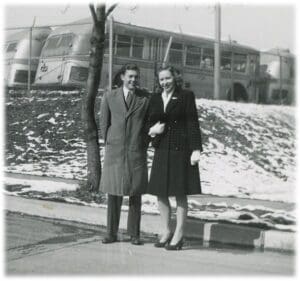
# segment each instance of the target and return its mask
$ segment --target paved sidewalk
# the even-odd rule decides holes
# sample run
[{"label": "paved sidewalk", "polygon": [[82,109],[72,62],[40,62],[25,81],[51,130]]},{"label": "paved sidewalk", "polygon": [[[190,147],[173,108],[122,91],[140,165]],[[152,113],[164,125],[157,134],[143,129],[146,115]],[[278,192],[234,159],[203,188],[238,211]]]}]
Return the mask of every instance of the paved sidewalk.
[{"label": "paved sidewalk", "polygon": [[[216,222],[211,223],[193,219],[188,219],[186,230],[187,237],[192,238],[197,238],[202,240],[205,247],[215,243],[228,244],[238,246],[254,248],[262,250],[273,250],[295,252],[295,243],[296,233],[273,230],[263,230],[259,228]],[[30,199],[14,196],[9,196],[5,195],[5,209],[10,211],[23,213],[31,215],[72,221],[90,224],[106,226],[106,209],[63,203],[42,200]],[[158,215],[146,214],[142,215],[141,231],[150,234],[156,234],[160,232],[160,223]],[[122,211],[120,223],[120,229],[126,229],[127,225],[127,211]]]},{"label": "paved sidewalk", "polygon": [[143,232],[141,237],[144,244],[140,246],[131,245],[128,235],[120,231],[119,242],[111,244],[102,244],[101,240],[105,234],[105,227],[33,216],[11,212],[5,212],[5,274],[10,277],[47,275],[46,277],[83,275],[87,276],[104,275],[132,276],[147,275],[151,276],[156,275],[169,275],[178,277],[186,275],[190,277],[213,276],[256,276],[260,275],[267,276],[293,276],[295,272],[295,254],[270,251],[263,252],[251,249],[241,249],[234,247],[225,247],[221,244],[209,248],[203,247],[198,239],[185,239],[182,251],[169,251],[153,247],[156,237]]}]

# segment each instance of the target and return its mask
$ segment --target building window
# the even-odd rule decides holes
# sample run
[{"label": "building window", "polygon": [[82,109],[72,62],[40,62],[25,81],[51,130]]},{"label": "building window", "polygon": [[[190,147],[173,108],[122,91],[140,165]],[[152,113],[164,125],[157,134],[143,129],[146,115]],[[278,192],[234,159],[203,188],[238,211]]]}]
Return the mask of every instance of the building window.
[{"label": "building window", "polygon": [[214,66],[214,50],[212,49],[203,49],[202,59],[200,67],[201,69],[212,70]]},{"label": "building window", "polygon": [[117,35],[117,39],[116,54],[117,56],[128,57],[130,56],[131,36],[121,35]]},{"label": "building window", "polygon": [[246,72],[247,55],[243,54],[234,54],[233,63],[233,70],[237,72]]},{"label": "building window", "polygon": [[231,52],[223,51],[221,53],[221,70],[229,70],[230,72],[231,68],[231,63],[232,57],[231,59],[232,54]]},{"label": "building window", "polygon": [[170,64],[174,64],[181,65],[182,64],[183,52],[183,45],[180,43],[172,43],[170,48],[169,55],[169,62]]},{"label": "building window", "polygon": [[189,66],[194,66],[199,67],[200,65],[201,55],[201,51],[200,47],[188,46],[187,45],[186,61],[186,65]]}]

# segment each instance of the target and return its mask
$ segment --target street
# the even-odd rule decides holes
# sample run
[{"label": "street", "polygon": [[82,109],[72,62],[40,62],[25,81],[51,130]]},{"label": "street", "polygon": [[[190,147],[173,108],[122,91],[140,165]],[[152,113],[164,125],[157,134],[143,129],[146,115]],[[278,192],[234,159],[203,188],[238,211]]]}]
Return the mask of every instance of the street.
[{"label": "street", "polygon": [[167,275],[179,274],[190,275],[273,275],[292,276],[295,272],[295,256],[291,254],[267,251],[261,252],[256,250],[231,248],[222,246],[214,247],[203,247],[201,241],[188,239],[182,251],[169,251],[152,247],[156,237],[143,234],[141,239],[146,243],[142,246],[134,246],[127,242],[127,235],[120,235],[120,242],[105,245],[100,242],[106,230],[99,226],[95,226],[65,221],[26,215],[18,213],[6,212],[5,241],[5,269],[7,275],[37,275],[41,274],[58,275],[93,275],[97,274],[132,275],[156,275],[160,274]]}]

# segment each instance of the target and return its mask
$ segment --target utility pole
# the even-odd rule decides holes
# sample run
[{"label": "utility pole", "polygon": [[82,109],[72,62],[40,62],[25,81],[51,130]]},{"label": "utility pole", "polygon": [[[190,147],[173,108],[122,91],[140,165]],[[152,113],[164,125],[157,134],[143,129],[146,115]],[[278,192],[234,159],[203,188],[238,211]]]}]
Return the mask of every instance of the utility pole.
[{"label": "utility pole", "polygon": [[215,7],[215,34],[214,53],[214,58],[215,56],[214,63],[214,99],[220,99],[220,48],[221,28],[221,10],[220,3],[217,3]]},{"label": "utility pole", "polygon": [[169,53],[173,38],[174,37],[170,36],[169,40],[165,54],[163,61],[163,67],[165,67],[168,59]]},{"label": "utility pole", "polygon": [[280,52],[278,48],[279,64],[279,90],[280,104],[284,103],[283,102],[282,91],[282,87],[283,71],[283,57],[282,57]]},{"label": "utility pole", "polygon": [[232,101],[234,100],[234,91],[233,74],[233,69],[234,59],[232,43],[231,37],[229,34],[230,51],[230,62],[231,60],[230,65],[230,93],[229,100]]},{"label": "utility pole", "polygon": [[32,27],[30,27],[29,30],[29,48],[28,65],[28,70],[27,87],[27,91],[29,97],[30,95],[31,87],[30,83],[31,85],[31,62],[32,46]]},{"label": "utility pole", "polygon": [[31,72],[32,52],[32,34],[33,28],[35,24],[35,20],[36,18],[35,16],[33,22],[32,26],[29,29],[29,48],[28,65],[28,73],[27,90],[28,96],[30,96],[31,86]]},{"label": "utility pole", "polygon": [[109,91],[113,90],[112,89],[112,79],[113,81],[112,75],[113,57],[113,49],[114,51],[113,44],[113,26],[114,22],[113,17],[110,17],[109,20],[109,65]]}]

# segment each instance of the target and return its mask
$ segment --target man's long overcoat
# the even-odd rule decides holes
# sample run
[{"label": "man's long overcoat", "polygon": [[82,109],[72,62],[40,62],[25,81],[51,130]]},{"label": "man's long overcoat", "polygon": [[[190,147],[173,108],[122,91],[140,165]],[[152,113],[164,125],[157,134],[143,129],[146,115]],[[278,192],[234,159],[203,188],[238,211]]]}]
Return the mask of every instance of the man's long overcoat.
[{"label": "man's long overcoat", "polygon": [[145,124],[145,120],[149,101],[148,93],[136,89],[129,108],[127,110],[122,87],[108,92],[104,93],[101,103],[100,118],[100,125],[101,133],[105,143],[105,152],[103,170],[100,185],[100,190],[105,193],[122,196],[127,195],[139,195],[145,193],[148,182],[147,159],[147,133]]}]

